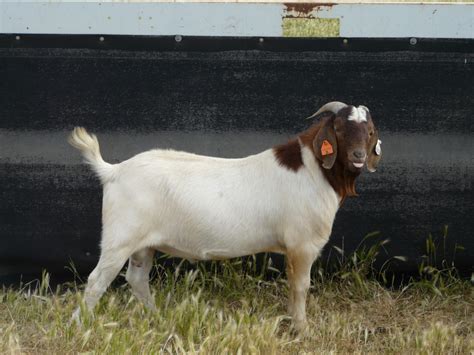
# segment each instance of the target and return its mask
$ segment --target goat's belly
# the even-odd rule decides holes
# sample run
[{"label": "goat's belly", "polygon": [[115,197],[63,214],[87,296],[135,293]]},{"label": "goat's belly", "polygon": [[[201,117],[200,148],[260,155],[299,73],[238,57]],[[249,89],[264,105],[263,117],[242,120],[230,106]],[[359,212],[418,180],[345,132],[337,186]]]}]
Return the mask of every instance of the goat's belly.
[{"label": "goat's belly", "polygon": [[182,248],[178,248],[174,246],[165,245],[157,247],[159,251],[174,257],[177,257],[192,260],[223,260],[235,257],[242,256],[240,253],[234,253],[228,250],[200,250],[202,251],[193,250],[193,251]]},{"label": "goat's belly", "polygon": [[278,218],[272,210],[267,211],[249,198],[237,198],[229,200],[207,198],[203,196],[199,199],[194,199],[186,203],[174,200],[165,200],[159,204],[167,207],[154,217],[153,239],[151,244],[157,249],[171,255],[186,258],[200,260],[225,259],[263,252],[281,252],[280,242],[282,238]]},{"label": "goat's belly", "polygon": [[173,246],[160,246],[155,249],[161,252],[167,254],[171,256],[176,257],[192,260],[224,260],[232,258],[255,254],[261,252],[266,252],[283,253],[283,250],[280,248],[275,248],[272,250],[257,250],[247,251],[239,250],[213,249],[198,251],[194,251],[186,250],[182,248],[177,248]]},{"label": "goat's belly", "polygon": [[174,238],[159,238],[162,240],[154,245],[156,249],[171,256],[197,260],[221,260],[264,252],[284,253],[283,248],[276,242],[276,238],[259,238],[259,241],[255,240],[253,242],[245,238],[238,242],[227,239],[216,240],[211,237],[200,239],[176,237]]}]

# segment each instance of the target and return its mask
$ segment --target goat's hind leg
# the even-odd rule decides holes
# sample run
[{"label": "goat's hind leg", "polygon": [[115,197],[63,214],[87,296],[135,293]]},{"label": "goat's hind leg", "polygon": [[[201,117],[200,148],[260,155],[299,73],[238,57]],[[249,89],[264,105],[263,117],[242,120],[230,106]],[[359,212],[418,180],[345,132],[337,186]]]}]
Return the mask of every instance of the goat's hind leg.
[{"label": "goat's hind leg", "polygon": [[[120,235],[108,236],[108,232],[104,229],[103,234],[103,240],[101,253],[99,261],[97,265],[89,276],[86,288],[84,294],[84,300],[88,311],[92,312],[95,306],[103,294],[119,273],[126,261],[132,253],[132,251],[130,247],[131,243],[127,243],[133,235],[127,235],[127,238],[120,239]],[[117,240],[123,240],[123,242],[115,245],[109,245],[103,241],[111,238],[116,237]],[[74,313],[72,320],[80,323],[80,307],[78,307]]]},{"label": "goat's hind leg", "polygon": [[155,252],[152,248],[145,248],[134,253],[129,259],[129,263],[126,275],[126,281],[130,284],[133,293],[138,300],[142,301],[147,308],[153,311],[156,311],[155,303],[151,295],[149,284],[149,276],[153,263],[153,259]]}]

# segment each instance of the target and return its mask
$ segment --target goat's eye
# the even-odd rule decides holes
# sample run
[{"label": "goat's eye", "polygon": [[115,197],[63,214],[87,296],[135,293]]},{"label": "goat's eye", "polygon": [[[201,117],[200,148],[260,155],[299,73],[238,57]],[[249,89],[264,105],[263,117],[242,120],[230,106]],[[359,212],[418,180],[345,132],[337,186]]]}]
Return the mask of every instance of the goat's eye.
[{"label": "goat's eye", "polygon": [[369,136],[372,136],[374,132],[370,131],[372,132],[369,132]]}]

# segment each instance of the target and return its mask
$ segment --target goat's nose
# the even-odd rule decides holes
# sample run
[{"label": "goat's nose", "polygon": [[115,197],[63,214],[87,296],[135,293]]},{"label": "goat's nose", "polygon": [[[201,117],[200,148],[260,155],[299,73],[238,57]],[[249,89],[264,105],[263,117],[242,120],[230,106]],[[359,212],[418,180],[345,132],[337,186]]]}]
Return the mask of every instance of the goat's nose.
[{"label": "goat's nose", "polygon": [[353,152],[354,157],[358,159],[365,159],[366,155],[365,151],[361,149],[355,149]]}]

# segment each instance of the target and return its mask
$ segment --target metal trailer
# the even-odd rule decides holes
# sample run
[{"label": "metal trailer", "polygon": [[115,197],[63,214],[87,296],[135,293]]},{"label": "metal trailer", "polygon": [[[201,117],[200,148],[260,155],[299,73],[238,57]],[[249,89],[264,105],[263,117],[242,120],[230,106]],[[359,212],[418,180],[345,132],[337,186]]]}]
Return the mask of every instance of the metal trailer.
[{"label": "metal trailer", "polygon": [[[28,2],[0,2],[0,283],[28,281],[45,269],[57,278],[73,276],[65,267],[72,261],[80,273],[88,273],[98,260],[101,219],[101,186],[75,150],[65,142],[71,127],[81,124],[98,134],[106,161],[117,162],[152,147],[173,148],[221,157],[238,157],[258,152],[283,141],[309,126],[306,118],[325,102],[335,100],[369,106],[383,138],[384,157],[377,174],[363,174],[358,183],[359,198],[349,198],[338,213],[331,240],[322,257],[328,258],[335,245],[350,253],[367,233],[380,230],[379,238],[390,239],[378,261],[382,263],[399,254],[408,260],[391,264],[395,272],[413,272],[426,253],[426,239],[431,232],[439,240],[438,258],[453,259],[461,272],[471,273],[474,259],[474,185],[474,127],[473,4],[344,4],[256,3],[141,3],[32,1]],[[448,238],[441,238],[448,225]]]}]

